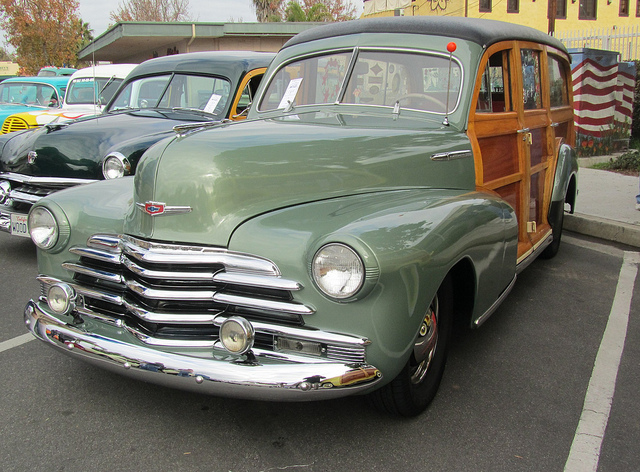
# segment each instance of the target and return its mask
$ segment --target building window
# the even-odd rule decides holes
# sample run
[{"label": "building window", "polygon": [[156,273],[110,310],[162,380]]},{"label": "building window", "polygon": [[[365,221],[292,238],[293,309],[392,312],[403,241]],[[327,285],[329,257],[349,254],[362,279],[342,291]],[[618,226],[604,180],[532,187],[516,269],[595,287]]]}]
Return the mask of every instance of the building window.
[{"label": "building window", "polygon": [[479,12],[491,12],[492,10],[492,0],[479,0]]},{"label": "building window", "polygon": [[556,3],[557,8],[556,11],[556,19],[566,19],[567,17],[567,0],[557,0]]},{"label": "building window", "polygon": [[619,7],[619,16],[622,17],[628,17],[629,15],[629,0],[620,0]]},{"label": "building window", "polygon": [[639,17],[640,17],[640,0],[637,0],[636,11],[636,16]]},{"label": "building window", "polygon": [[519,0],[507,0],[507,12],[510,13],[519,13]]},{"label": "building window", "polygon": [[580,20],[597,20],[597,0],[580,0],[579,17]]}]

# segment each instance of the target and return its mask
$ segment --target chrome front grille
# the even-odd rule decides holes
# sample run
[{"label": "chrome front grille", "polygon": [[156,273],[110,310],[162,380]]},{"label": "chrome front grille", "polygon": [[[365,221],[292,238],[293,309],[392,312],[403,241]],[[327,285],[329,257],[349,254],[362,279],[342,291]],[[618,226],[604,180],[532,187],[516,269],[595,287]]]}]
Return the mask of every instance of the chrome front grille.
[{"label": "chrome front grille", "polygon": [[5,173],[0,173],[0,181],[4,181],[10,183],[10,190],[6,198],[6,202],[17,208],[21,208],[26,210],[40,199],[54,192],[70,187],[96,181],[89,179],[59,178],[53,177],[41,177],[7,172]]},{"label": "chrome front grille", "polygon": [[[313,315],[314,308],[294,301],[293,293],[304,289],[299,282],[283,278],[275,264],[263,258],[216,248],[155,243],[128,236],[96,235],[89,239],[86,247],[72,247],[70,252],[80,257],[78,261],[64,263],[63,267],[74,274],[74,288],[78,294],[77,311],[79,315],[97,318],[126,327],[144,342],[151,344],[191,346],[216,345],[219,327],[228,316],[242,316],[252,323],[256,331],[256,348],[267,351],[276,351],[279,337],[315,342],[322,346],[322,358],[351,362],[364,362],[367,340],[352,336],[326,333],[304,326]],[[48,277],[40,277],[45,295]]]}]

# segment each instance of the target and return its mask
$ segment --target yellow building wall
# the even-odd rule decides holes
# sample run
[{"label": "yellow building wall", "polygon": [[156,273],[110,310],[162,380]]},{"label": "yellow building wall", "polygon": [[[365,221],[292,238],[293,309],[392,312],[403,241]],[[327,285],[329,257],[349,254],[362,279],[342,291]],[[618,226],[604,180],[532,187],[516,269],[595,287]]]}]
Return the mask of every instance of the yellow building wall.
[{"label": "yellow building wall", "polygon": [[[529,26],[548,33],[549,21],[547,16],[548,0],[520,0],[519,13],[507,13],[507,0],[492,0],[492,12],[479,12],[478,0],[416,0],[412,5],[404,9],[404,16],[442,15],[492,19]],[[630,0],[629,17],[619,16],[620,0],[598,0],[596,11],[597,20],[578,20],[580,0],[567,0],[567,19],[556,19],[555,26],[555,32],[578,31],[618,27],[636,26],[640,25],[640,19],[637,15],[637,0]],[[389,16],[394,16],[395,12],[391,10],[370,15],[366,17]]]}]

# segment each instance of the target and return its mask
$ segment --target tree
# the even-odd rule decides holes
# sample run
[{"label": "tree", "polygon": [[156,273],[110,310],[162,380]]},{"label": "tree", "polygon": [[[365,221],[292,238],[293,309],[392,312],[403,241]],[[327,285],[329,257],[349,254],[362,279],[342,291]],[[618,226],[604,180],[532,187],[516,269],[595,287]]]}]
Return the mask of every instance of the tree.
[{"label": "tree", "polygon": [[158,22],[187,21],[191,21],[189,0],[125,0],[124,3],[118,5],[118,10],[110,12],[110,19],[115,22],[132,21],[154,21]]},{"label": "tree", "polygon": [[255,8],[257,20],[260,22],[281,21],[282,16],[280,11],[283,0],[253,0],[254,10]]},{"label": "tree", "polygon": [[42,66],[75,66],[77,62],[77,53],[80,45],[90,38],[90,30],[83,28],[87,24],[82,22],[77,13],[78,7],[78,0],[0,0],[0,24],[7,34],[8,42],[15,50],[15,54],[20,68],[20,74],[35,75]]},{"label": "tree", "polygon": [[282,0],[253,0],[257,18],[260,22],[270,21],[324,22],[341,21],[355,19],[355,7],[347,0],[290,0],[284,6]]},{"label": "tree", "polygon": [[16,57],[12,54],[6,51],[5,47],[0,47],[0,61],[14,61]]}]

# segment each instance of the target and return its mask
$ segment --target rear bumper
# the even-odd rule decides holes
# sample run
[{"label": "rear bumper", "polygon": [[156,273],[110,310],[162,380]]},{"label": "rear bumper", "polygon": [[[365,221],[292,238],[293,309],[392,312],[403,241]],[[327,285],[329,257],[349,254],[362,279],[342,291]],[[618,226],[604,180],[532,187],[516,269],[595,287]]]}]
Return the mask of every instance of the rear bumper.
[{"label": "rear bumper", "polygon": [[203,357],[157,349],[140,344],[136,337],[124,328],[93,320],[77,325],[72,325],[50,313],[47,306],[31,300],[25,308],[25,322],[30,332],[41,341],[72,356],[124,375],[170,387],[213,395],[247,399],[282,401],[306,401],[338,398],[370,389],[383,378],[377,368],[364,364],[349,364],[325,360],[294,361],[274,355],[257,355],[251,361],[216,349],[207,357]]}]

